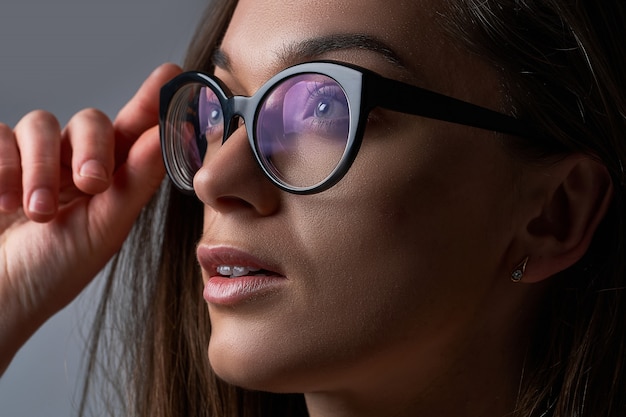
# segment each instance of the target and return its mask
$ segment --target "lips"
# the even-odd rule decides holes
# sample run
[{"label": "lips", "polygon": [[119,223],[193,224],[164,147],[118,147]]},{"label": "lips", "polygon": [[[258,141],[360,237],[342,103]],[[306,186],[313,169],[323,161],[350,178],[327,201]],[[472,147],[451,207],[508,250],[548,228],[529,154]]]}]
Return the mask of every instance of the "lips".
[{"label": "lips", "polygon": [[[197,257],[202,269],[210,274],[210,276],[223,275],[222,272],[232,272],[227,275],[233,275],[236,267],[238,271],[235,275],[243,276],[248,274],[242,274],[241,271],[253,272],[264,271],[264,275],[283,276],[278,267],[270,263],[259,259],[250,254],[233,248],[223,247],[212,247],[204,245],[200,245],[197,250]],[[231,271],[227,271],[226,268],[231,268]]]},{"label": "lips", "polygon": [[197,258],[208,279],[206,282],[203,295],[206,301],[211,304],[217,305],[234,306],[241,303],[248,302],[277,291],[286,283],[286,279],[277,266],[257,258],[243,251],[227,247],[212,247],[200,244],[197,251]]}]

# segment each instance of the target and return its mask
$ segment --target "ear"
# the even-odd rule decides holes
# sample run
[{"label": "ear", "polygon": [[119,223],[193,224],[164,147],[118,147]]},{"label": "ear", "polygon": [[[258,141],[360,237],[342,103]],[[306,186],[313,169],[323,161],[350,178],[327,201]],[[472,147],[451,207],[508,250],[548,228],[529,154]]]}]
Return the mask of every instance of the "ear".
[{"label": "ear", "polygon": [[605,166],[587,156],[578,154],[569,156],[551,166],[537,179],[542,183],[538,209],[539,215],[530,216],[526,224],[523,241],[529,258],[523,281],[529,283],[542,281],[568,268],[581,259],[588,249],[596,229],[608,210],[613,192],[613,187],[611,178]]}]

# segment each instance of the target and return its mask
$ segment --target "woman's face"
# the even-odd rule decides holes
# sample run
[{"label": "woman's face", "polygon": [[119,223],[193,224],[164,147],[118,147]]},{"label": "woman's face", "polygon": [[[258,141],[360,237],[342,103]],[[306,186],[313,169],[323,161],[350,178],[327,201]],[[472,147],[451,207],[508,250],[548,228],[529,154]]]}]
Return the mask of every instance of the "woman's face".
[{"label": "woman's face", "polygon": [[[512,302],[504,299],[516,261],[509,253],[515,227],[512,163],[494,132],[376,109],[372,112],[358,156],[343,180],[325,192],[304,196],[282,192],[266,179],[252,156],[244,128],[239,128],[195,179],[196,192],[205,205],[204,234],[198,249],[212,324],[209,357],[216,372],[230,382],[255,389],[298,392],[391,391],[396,381],[425,391],[459,374],[459,363],[491,356],[491,349],[502,349]],[[434,1],[390,2],[371,0],[312,1],[241,0],[220,48],[227,61],[219,59],[216,73],[236,95],[251,95],[270,77],[290,65],[309,60],[329,59],[357,64],[384,75],[501,111],[500,83],[496,72],[445,37],[438,25]],[[221,265],[246,267],[241,278],[221,278],[216,268]],[[397,57],[397,62],[362,40],[364,34],[385,44]],[[322,39],[317,48],[306,48]]]}]

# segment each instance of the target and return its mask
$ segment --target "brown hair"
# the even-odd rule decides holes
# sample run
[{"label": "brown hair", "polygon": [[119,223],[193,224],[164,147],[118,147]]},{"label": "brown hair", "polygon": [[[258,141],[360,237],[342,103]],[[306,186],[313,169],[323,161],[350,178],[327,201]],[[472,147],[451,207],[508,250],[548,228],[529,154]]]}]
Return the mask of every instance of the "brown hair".
[{"label": "brown hair", "polygon": [[[216,377],[208,364],[207,349],[210,331],[207,307],[202,297],[202,282],[195,257],[195,246],[202,230],[202,206],[195,198],[181,195],[165,180],[159,192],[144,210],[119,254],[109,263],[106,283],[93,327],[79,414],[167,417],[189,416],[224,417],[250,417],[287,415],[292,416],[307,415],[302,395],[280,395],[252,392],[228,385]],[[211,71],[211,55],[222,37],[237,2],[227,0],[215,0],[210,2],[188,52],[184,68]]]},{"label": "brown hair", "polygon": [[[516,416],[592,417],[625,415],[626,382],[623,360],[626,333],[625,270],[624,179],[622,161],[626,154],[625,54],[620,43],[626,39],[624,1],[599,2],[566,0],[528,1],[457,0],[446,2],[440,21],[458,41],[502,69],[515,115],[534,124],[543,136],[533,141],[517,143],[513,150],[528,159],[568,152],[583,152],[598,158],[611,171],[615,192],[611,208],[584,259],[557,277],[537,326],[521,384]],[[165,180],[162,189],[142,215],[120,254],[112,261],[91,344],[87,372],[101,379],[86,378],[80,415],[95,407],[97,416],[108,410],[110,415],[170,417],[179,416],[249,417],[307,415],[302,396],[255,393],[227,385],[211,372],[206,353],[210,327],[194,252],[202,225],[202,207],[195,199],[178,194]],[[211,71],[211,54],[219,43],[237,1],[215,0],[210,4],[191,45],[185,68]],[[91,403],[90,391],[97,391],[99,403]]]},{"label": "brown hair", "polygon": [[626,38],[626,3],[622,1],[526,0],[485,1],[481,0],[459,0],[450,3],[445,25],[457,39],[502,70],[517,116],[534,124],[541,133],[540,137],[516,145],[517,154],[536,159],[560,153],[580,152],[593,156],[603,163],[610,172],[614,186],[612,205],[586,255],[578,264],[554,278],[554,284],[536,328],[522,386],[516,416],[620,416],[626,413],[626,380],[623,360],[626,334],[626,306],[623,299],[626,280],[623,161],[626,156],[626,58],[622,41]]}]

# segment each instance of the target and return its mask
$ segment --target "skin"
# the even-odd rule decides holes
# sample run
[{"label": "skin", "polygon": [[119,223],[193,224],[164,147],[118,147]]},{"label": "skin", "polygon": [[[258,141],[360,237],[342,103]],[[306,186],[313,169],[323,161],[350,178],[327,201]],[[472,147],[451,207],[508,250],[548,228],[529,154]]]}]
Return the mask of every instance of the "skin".
[{"label": "skin", "polygon": [[[503,416],[513,411],[535,308],[543,292],[543,285],[512,285],[509,276],[523,258],[530,260],[522,283],[539,283],[576,262],[584,253],[611,199],[612,183],[604,166],[583,155],[570,155],[548,165],[520,163],[504,150],[497,133],[378,110],[370,116],[362,148],[349,172],[337,185],[317,195],[299,196],[282,192],[266,179],[252,157],[244,129],[238,129],[194,179],[195,192],[205,205],[204,233],[197,250],[242,251],[284,276],[271,292],[226,306],[209,302],[212,325],[209,358],[216,372],[229,382],[249,388],[280,392],[304,392],[311,417],[358,416]],[[168,63],[157,69],[113,121],[94,108],[78,112],[63,129],[51,113],[35,110],[13,127],[0,126],[0,374],[21,346],[46,319],[73,300],[120,247],[140,211],[164,179],[157,131],[159,87],[182,71]],[[215,73],[237,94],[251,95],[270,77],[290,64],[315,59],[332,59],[356,64],[395,78],[503,112],[500,73],[444,36],[437,25],[436,0],[415,1],[406,6],[369,0],[342,0],[321,5],[311,0],[292,1],[246,0],[240,2],[222,45],[223,56]],[[370,35],[396,53],[394,59],[370,48],[341,48],[320,53],[294,54],[300,42],[335,35]],[[204,264],[203,279],[208,282],[212,273]]]},{"label": "skin", "polygon": [[[512,409],[521,366],[525,314],[522,304],[532,297],[524,290],[513,290],[508,276],[522,256],[511,253],[519,220],[513,208],[517,202],[515,165],[492,132],[378,110],[373,114],[360,152],[350,171],[336,186],[322,193],[304,197],[281,192],[269,183],[253,160],[243,128],[237,131],[195,178],[195,191],[206,206],[204,235],[200,248],[235,248],[277,266],[288,282],[267,296],[226,308],[209,302],[212,330],[209,355],[214,370],[227,381],[254,389],[305,393],[311,415],[503,415]],[[290,64],[313,59],[333,59],[367,67],[388,77],[400,79],[493,109],[500,109],[499,75],[475,57],[463,53],[442,35],[433,18],[433,2],[421,1],[405,5],[368,1],[332,2],[321,7],[312,1],[289,2],[241,0],[221,46],[230,65],[220,64],[215,73],[238,95],[251,95],[271,76]],[[399,55],[404,67],[395,66],[377,52],[352,48],[311,56],[285,54],[290,44],[334,34],[365,34],[378,39]],[[206,270],[202,273],[206,282],[212,274]]]},{"label": "skin", "polygon": [[14,129],[0,123],[0,272],[0,374],[4,371],[15,353],[45,320],[69,303],[93,278],[120,247],[141,209],[160,185],[165,171],[160,158],[158,124],[158,97],[160,86],[182,71],[176,65],[165,64],[155,71],[112,122],[99,110],[87,109],[76,114],[65,128],[61,128],[53,114],[40,110],[26,114]]}]

